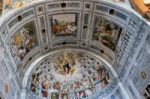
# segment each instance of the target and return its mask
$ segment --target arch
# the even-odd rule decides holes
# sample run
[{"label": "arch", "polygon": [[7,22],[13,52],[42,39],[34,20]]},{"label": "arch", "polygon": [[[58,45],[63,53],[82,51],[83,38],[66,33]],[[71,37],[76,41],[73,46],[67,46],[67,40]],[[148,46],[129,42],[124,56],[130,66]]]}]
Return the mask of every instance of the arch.
[{"label": "arch", "polygon": [[53,54],[60,53],[58,52],[65,51],[75,51],[73,50],[81,52],[85,52],[97,58],[98,59],[99,59],[107,65],[105,66],[109,66],[106,68],[109,68],[113,76],[114,76],[117,80],[118,76],[116,72],[110,63],[95,53],[92,52],[87,50],[81,49],[74,49],[68,48],[64,48],[62,49],[58,49],[50,52],[46,54],[39,57],[28,66],[28,68],[25,73],[24,76],[22,84],[22,98],[25,97],[26,92],[25,88],[26,89],[27,84],[29,76],[31,72],[35,67],[37,63],[38,63],[43,59]]}]

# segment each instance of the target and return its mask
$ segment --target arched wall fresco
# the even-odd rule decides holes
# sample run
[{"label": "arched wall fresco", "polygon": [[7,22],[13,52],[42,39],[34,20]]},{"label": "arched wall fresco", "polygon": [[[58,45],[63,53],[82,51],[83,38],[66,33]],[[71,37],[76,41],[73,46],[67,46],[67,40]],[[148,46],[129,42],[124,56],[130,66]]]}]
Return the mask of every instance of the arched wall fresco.
[{"label": "arched wall fresco", "polygon": [[[76,51],[65,49],[65,51],[60,51],[56,53],[52,53],[52,54],[44,58],[38,63],[36,64],[30,73],[30,75],[28,78],[28,84],[29,88],[28,89],[34,93],[34,94],[43,96],[44,97],[53,97],[53,93],[57,97],[61,95],[62,97],[75,98],[83,97],[85,98],[100,92],[103,90],[110,89],[105,87],[107,87],[111,86],[113,81],[115,78],[112,74],[110,70],[108,70],[108,68],[105,63],[93,56],[89,53],[81,50],[76,49]],[[43,90],[47,90],[48,87],[49,91],[45,91]]]},{"label": "arched wall fresco", "polygon": [[[56,50],[44,55],[36,60],[39,60],[32,63],[27,71],[23,80],[22,86],[25,87],[26,87],[26,94],[30,93],[29,92],[33,93],[37,98],[37,95],[41,97],[45,97],[50,98],[53,94],[59,96],[61,96],[63,94],[69,98],[78,97],[78,98],[81,97],[76,94],[79,94],[82,90],[85,94],[85,99],[86,97],[90,98],[106,96],[106,94],[103,92],[107,92],[107,96],[109,94],[111,94],[111,91],[115,89],[113,88],[116,88],[117,84],[119,81],[115,79],[117,79],[117,75],[115,71],[108,62],[92,52],[87,51],[82,49],[83,50],[79,49],[72,48],[74,49],[68,48],[61,50]],[[74,53],[76,62],[74,63],[76,63],[75,67],[73,66],[67,74],[64,74],[65,72],[63,68],[61,70],[61,65],[59,69],[59,70],[53,67],[58,67],[58,65],[57,63],[54,65],[55,64],[53,63],[58,62],[57,58],[64,57],[62,56],[67,54],[65,53]],[[70,88],[72,85],[73,82],[73,86],[77,84],[79,82],[80,84],[80,80],[87,80],[87,84],[88,83],[88,76],[90,80],[91,78],[91,84],[93,87],[88,86],[88,85],[85,87],[83,83],[85,81],[81,81],[82,84],[79,87],[79,89]],[[93,79],[97,76],[91,76],[98,73],[94,72],[96,69],[97,71],[97,65],[99,69],[99,66],[104,68],[102,70],[104,74],[101,75],[102,72],[101,71],[99,72],[101,76],[104,77],[104,78],[100,80],[99,78],[96,80]],[[41,85],[41,81],[50,87],[51,86],[50,91],[45,91],[48,89],[42,89]],[[47,81],[52,84],[49,85],[48,83],[46,84],[45,74],[47,72],[50,77],[47,78],[53,78],[50,80]],[[63,87],[65,83],[63,82],[65,78],[66,79],[69,79],[64,82],[68,82],[67,86],[69,87]],[[108,73],[109,73],[106,77],[105,75],[106,71]],[[71,70],[75,70],[73,74],[72,74]],[[86,73],[85,77],[83,77],[84,73]],[[42,94],[40,90],[43,90],[43,94]],[[42,76],[43,74],[45,75],[44,78]],[[58,76],[61,76],[61,78],[56,77]],[[70,80],[71,79],[74,81],[70,82]],[[68,92],[66,89],[66,88],[68,88]],[[81,63],[83,64],[81,66],[80,63]],[[87,68],[84,70],[83,69],[85,68],[83,67]],[[85,92],[89,91],[86,94]],[[63,60],[66,58],[62,58]],[[62,61],[60,60],[60,62],[64,62]],[[83,71],[81,73],[81,70],[83,70]],[[76,75],[78,75],[77,77],[76,79]],[[72,60],[71,58],[68,59]],[[62,91],[66,90],[65,92]],[[86,63],[82,63],[82,62],[84,62]],[[117,89],[119,87],[118,85]],[[90,90],[87,89],[90,88]],[[91,94],[91,95],[89,94],[90,92]],[[29,96],[32,97],[32,95]],[[81,59],[78,58],[80,57]],[[52,60],[55,60],[55,62],[54,61]],[[75,73],[78,72],[77,74]],[[54,73],[55,75],[52,74]],[[97,64],[98,61],[98,65]],[[90,75],[89,73],[90,71]]]}]

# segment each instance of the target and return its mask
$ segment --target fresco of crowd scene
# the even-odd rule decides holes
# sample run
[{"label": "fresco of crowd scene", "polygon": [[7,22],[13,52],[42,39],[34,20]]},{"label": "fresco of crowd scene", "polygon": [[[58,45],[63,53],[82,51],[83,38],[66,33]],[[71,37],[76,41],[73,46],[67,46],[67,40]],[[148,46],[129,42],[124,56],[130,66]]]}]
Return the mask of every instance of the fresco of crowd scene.
[{"label": "fresco of crowd scene", "polygon": [[77,18],[76,20],[76,14],[57,14],[59,15],[54,15],[51,17],[50,18],[51,22],[52,32],[53,36],[72,36],[76,35],[77,29],[77,20],[76,22]]},{"label": "fresco of crowd scene", "polygon": [[[71,53],[66,53],[56,57],[51,57],[56,61],[51,61],[51,62],[47,59],[38,66],[33,73],[31,77],[32,84],[31,82],[30,90],[36,94],[46,97],[50,96],[51,98],[52,99],[59,99],[58,97],[62,96],[61,97],[60,99],[69,99],[69,97],[75,97],[79,99],[80,98],[91,96],[95,89],[96,88],[98,87],[99,90],[101,90],[105,87],[111,82],[112,76],[111,76],[109,71],[104,67],[104,64],[88,55],[79,53],[73,53],[69,52]],[[81,77],[77,78],[76,79],[75,75],[79,76],[76,74],[81,74]],[[55,72],[55,73],[53,72],[54,70]],[[71,77],[71,81],[70,79]]]},{"label": "fresco of crowd scene", "polygon": [[27,54],[29,53],[31,49],[35,47],[37,44],[36,33],[36,29],[34,23],[35,22],[30,22],[28,23],[23,26],[12,35],[10,41],[10,46],[12,47],[10,47],[13,52],[11,53],[13,53],[21,60],[23,60],[26,55]]},{"label": "fresco of crowd scene", "polygon": [[112,22],[112,23],[108,21],[101,17],[97,17],[96,15],[94,22],[93,33],[93,40],[94,40],[106,46],[112,50],[115,50],[116,45],[119,37],[122,31],[122,28]]}]

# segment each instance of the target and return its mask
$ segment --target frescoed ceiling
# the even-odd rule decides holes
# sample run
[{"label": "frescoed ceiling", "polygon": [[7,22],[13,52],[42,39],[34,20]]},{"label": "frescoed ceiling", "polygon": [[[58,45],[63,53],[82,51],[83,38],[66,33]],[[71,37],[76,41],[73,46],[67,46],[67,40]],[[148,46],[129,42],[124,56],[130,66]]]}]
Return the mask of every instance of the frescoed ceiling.
[{"label": "frescoed ceiling", "polygon": [[[127,0],[104,0],[104,1],[116,3],[120,4],[120,3],[122,4],[123,3],[129,6],[130,6],[130,4],[131,2],[131,4],[135,10],[144,16],[144,17],[149,18],[150,18],[150,8],[149,10],[150,6],[150,1],[148,0],[129,0],[129,1]],[[30,3],[37,2],[38,2],[38,0],[1,0],[0,3],[0,8],[1,10],[3,9],[4,13],[12,9],[15,9],[20,8]],[[2,2],[4,1],[4,3]],[[128,2],[130,1],[130,3]],[[3,4],[3,7],[2,6]],[[1,12],[3,11],[0,11]]]},{"label": "frescoed ceiling", "polygon": [[[4,2],[3,6],[4,5],[3,9],[5,12],[4,13],[12,9],[15,9],[20,8],[30,3],[41,1],[42,0],[3,0]],[[116,3],[124,3],[129,0],[107,0],[105,1]],[[46,0],[44,0],[44,1],[45,1]],[[47,1],[48,1],[49,0],[47,0]],[[1,1],[2,1],[2,0],[1,0]]]},{"label": "frescoed ceiling", "polygon": [[[2,42],[6,43],[6,47],[10,56],[9,56],[14,62],[16,70],[20,69],[19,70],[24,73],[24,77],[22,82],[22,88],[28,90],[26,94],[30,93],[38,97],[39,95],[43,99],[51,97],[51,99],[58,99],[58,96],[60,96],[64,99],[75,99],[67,97],[77,97],[76,99],[94,97],[96,96],[101,99],[100,97],[104,97],[102,93],[110,93],[108,97],[111,97],[111,92],[119,89],[117,87],[118,82],[121,83],[119,80],[116,80],[124,77],[130,68],[130,60],[133,60],[137,52],[137,49],[141,49],[140,42],[145,36],[144,34],[148,33],[147,28],[147,24],[135,14],[131,12],[124,8],[124,6],[119,6],[120,4],[124,4],[129,0],[103,0],[107,2],[100,1],[100,3],[90,0],[86,1],[60,0],[56,1],[46,0],[5,0],[3,7],[3,14],[9,12],[7,16],[2,16],[2,21],[0,29],[1,32]],[[63,51],[60,53],[50,54],[52,51],[61,49]],[[82,52],[75,50],[79,48],[84,50],[86,52]],[[64,48],[73,49],[73,50],[65,52]],[[95,54],[100,56],[102,58],[96,58]],[[145,3],[148,8],[148,2],[145,0]],[[147,9],[142,11],[145,13],[148,11]],[[146,73],[142,71],[142,76]],[[86,53],[88,51],[94,54]],[[122,99],[121,97],[116,99]],[[44,55],[50,55],[48,56],[43,56]],[[109,64],[106,65],[107,61]],[[33,62],[34,66],[31,65]],[[9,55],[5,55],[6,57]]]}]

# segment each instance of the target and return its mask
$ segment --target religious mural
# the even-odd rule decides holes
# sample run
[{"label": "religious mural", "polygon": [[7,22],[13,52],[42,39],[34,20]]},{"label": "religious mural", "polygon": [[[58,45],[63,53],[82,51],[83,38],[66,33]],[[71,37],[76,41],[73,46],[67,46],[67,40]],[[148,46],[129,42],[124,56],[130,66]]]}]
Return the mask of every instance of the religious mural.
[{"label": "religious mural", "polygon": [[54,15],[50,15],[49,17],[51,21],[50,25],[51,23],[52,35],[53,36],[55,37],[60,36],[76,36],[77,32],[77,14],[58,14]]},{"label": "religious mural", "polygon": [[55,61],[56,71],[57,72],[63,75],[67,74],[71,74],[72,75],[75,69],[74,68],[75,64],[75,60],[72,53],[66,53],[62,56],[60,56],[53,60],[57,60]]},{"label": "religious mural", "polygon": [[79,53],[75,52],[65,52],[58,55],[47,57],[42,63],[40,63],[33,73],[31,77],[31,81],[32,81],[30,89],[33,92],[44,97],[46,97],[50,96],[51,98],[52,99],[59,99],[58,97],[62,97],[60,99],[70,99],[69,97],[74,96],[72,97],[77,97],[77,99],[78,99],[90,96],[94,93],[96,87],[98,87],[99,90],[101,90],[107,86],[108,86],[112,79],[112,77],[109,71],[105,68],[105,64],[89,55]]},{"label": "religious mural", "polygon": [[122,28],[112,22],[110,22],[101,17],[97,16],[96,15],[94,21],[93,34],[93,38],[92,38],[93,40],[98,42],[108,47],[109,48],[114,51],[118,40],[119,38],[120,33],[122,32]]},{"label": "religious mural", "polygon": [[32,22],[34,21],[30,22],[26,24],[16,31],[11,37],[10,42],[9,40],[10,45],[10,49],[13,54],[15,54],[15,56],[17,56],[20,60],[24,60],[23,59],[26,55],[27,54],[38,44],[37,41],[36,32],[36,28],[34,22]]}]

